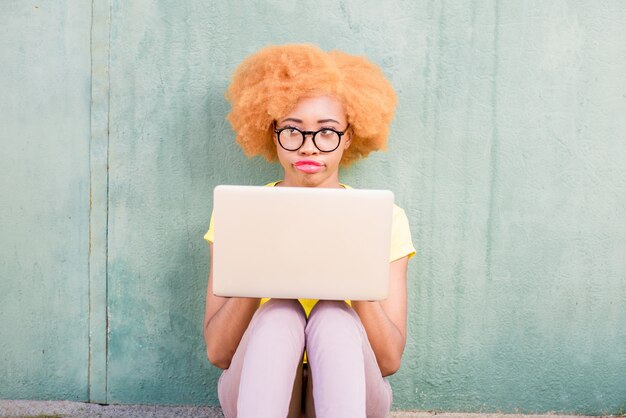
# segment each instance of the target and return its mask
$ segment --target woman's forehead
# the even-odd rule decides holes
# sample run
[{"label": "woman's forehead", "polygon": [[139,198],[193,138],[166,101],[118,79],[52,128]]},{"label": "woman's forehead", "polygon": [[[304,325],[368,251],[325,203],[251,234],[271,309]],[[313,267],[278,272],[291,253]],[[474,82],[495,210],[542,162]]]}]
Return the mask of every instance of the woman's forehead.
[{"label": "woman's forehead", "polygon": [[346,119],[345,110],[342,102],[334,97],[329,95],[320,95],[312,97],[304,97],[298,100],[292,109],[280,119],[281,121],[290,120],[295,122],[302,121],[314,121],[320,123],[326,123],[334,121],[342,124]]}]

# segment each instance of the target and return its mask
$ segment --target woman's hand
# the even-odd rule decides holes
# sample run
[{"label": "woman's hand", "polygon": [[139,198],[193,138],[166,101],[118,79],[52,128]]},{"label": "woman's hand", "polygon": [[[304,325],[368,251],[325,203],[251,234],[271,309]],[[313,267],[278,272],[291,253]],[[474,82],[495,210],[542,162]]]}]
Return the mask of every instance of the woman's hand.
[{"label": "woman's hand", "polygon": [[204,326],[204,333],[208,359],[214,365],[220,368],[225,369],[229,367],[233,356],[249,323],[260,304],[260,298],[227,298],[215,296],[213,292],[213,245],[211,242],[210,247],[211,259],[207,290]]},{"label": "woman's hand", "polygon": [[378,364],[383,376],[387,376],[396,372],[400,367],[402,355],[406,341],[407,303],[406,279],[408,256],[390,262],[389,279],[389,294],[386,300],[378,301],[351,301],[352,307],[358,314],[364,326],[371,346],[375,354]]}]

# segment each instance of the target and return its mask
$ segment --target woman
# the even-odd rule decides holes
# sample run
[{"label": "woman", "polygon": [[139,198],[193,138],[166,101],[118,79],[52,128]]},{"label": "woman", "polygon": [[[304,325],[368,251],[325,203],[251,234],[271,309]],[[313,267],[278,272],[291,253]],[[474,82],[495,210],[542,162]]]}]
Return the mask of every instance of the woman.
[{"label": "woman", "polygon": [[[222,298],[212,294],[212,266],[209,275],[204,329],[208,359],[216,366],[224,369],[218,384],[218,393],[225,417],[279,417],[304,415],[310,417],[385,417],[390,410],[392,398],[390,386],[385,377],[398,371],[406,339],[406,276],[408,260],[414,253],[406,217],[402,209],[394,207],[389,271],[389,296],[386,300],[371,302],[362,301],[266,300],[251,298]],[[396,102],[395,93],[378,67],[363,58],[336,51],[327,53],[312,45],[285,45],[266,48],[247,58],[237,69],[227,93],[233,108],[228,118],[245,153],[250,156],[263,155],[270,161],[278,160],[284,171],[284,179],[267,185],[273,187],[347,187],[339,182],[339,167],[347,165],[375,150],[384,148]],[[213,220],[205,238],[213,249]],[[306,232],[306,219],[301,228]]]}]

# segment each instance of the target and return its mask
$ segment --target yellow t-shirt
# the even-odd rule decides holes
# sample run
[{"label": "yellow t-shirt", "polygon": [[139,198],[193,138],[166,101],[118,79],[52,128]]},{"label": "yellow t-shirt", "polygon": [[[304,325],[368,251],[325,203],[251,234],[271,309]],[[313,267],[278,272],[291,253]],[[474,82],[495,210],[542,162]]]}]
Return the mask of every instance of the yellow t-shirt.
[{"label": "yellow t-shirt", "polygon": [[[410,258],[416,253],[412,243],[408,220],[404,210],[394,204],[392,219],[392,231],[389,261],[391,262],[406,256]],[[317,301],[316,299],[298,299],[303,307],[307,316],[307,318]],[[212,214],[209,229],[203,238],[208,242],[213,242],[214,234],[214,220]],[[267,184],[266,186],[271,187],[275,186],[279,181]],[[266,303],[269,299],[265,298],[261,300],[261,304]],[[350,188],[349,186],[341,185],[346,188]]]}]

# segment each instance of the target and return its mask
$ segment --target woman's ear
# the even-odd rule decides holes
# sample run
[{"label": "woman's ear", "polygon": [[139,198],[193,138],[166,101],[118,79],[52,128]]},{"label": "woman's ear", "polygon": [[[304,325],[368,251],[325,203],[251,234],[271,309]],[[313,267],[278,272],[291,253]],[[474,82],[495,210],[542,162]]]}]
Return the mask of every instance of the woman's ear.
[{"label": "woman's ear", "polygon": [[274,121],[271,126],[270,129],[270,133],[274,144],[277,148],[279,145],[277,135],[275,131],[276,127],[276,122]]},{"label": "woman's ear", "polygon": [[344,146],[344,150],[348,148],[351,145],[353,132],[351,125],[343,136],[343,138],[345,138],[343,142]]}]

